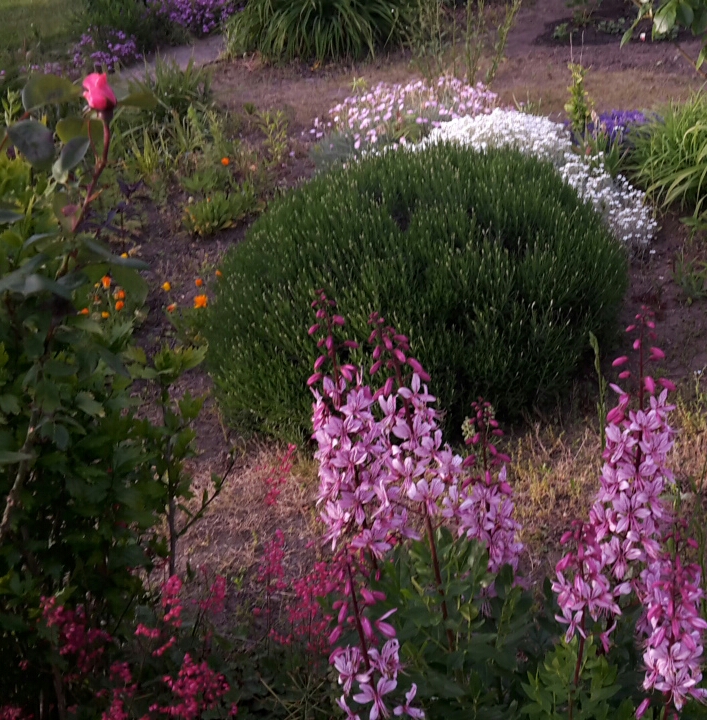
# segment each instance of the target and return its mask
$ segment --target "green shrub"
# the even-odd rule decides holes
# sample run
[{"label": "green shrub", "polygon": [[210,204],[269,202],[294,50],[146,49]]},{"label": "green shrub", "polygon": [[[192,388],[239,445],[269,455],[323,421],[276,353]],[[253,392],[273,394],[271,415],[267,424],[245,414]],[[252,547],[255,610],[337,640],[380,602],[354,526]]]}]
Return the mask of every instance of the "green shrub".
[{"label": "green shrub", "polygon": [[656,117],[649,123],[639,128],[632,137],[634,147],[629,159],[629,170],[636,184],[645,189],[655,202],[667,206],[675,203],[683,210],[693,212],[696,217],[704,212],[704,202],[707,195],[707,97],[697,92],[685,104],[673,103],[664,111],[661,118]]},{"label": "green shrub", "polygon": [[310,425],[311,397],[305,385],[318,351],[307,333],[313,289],[322,288],[337,301],[355,340],[366,338],[368,314],[376,309],[411,340],[411,350],[432,376],[435,390],[453,428],[459,428],[471,401],[482,394],[507,416],[563,392],[588,344],[588,330],[604,336],[611,328],[627,282],[625,253],[606,231],[598,215],[564,184],[550,165],[505,149],[484,154],[450,146],[437,146],[418,153],[394,152],[321,177],[280,201],[252,227],[245,241],[230,252],[222,268],[224,276],[206,327],[211,367],[223,408],[233,422],[281,435],[306,434]]},{"label": "green shrub", "polygon": [[352,59],[374,53],[376,47],[400,42],[409,24],[410,0],[250,0],[244,10],[233,15],[227,25],[227,51],[232,57],[247,52],[258,51],[271,60],[301,60]]}]

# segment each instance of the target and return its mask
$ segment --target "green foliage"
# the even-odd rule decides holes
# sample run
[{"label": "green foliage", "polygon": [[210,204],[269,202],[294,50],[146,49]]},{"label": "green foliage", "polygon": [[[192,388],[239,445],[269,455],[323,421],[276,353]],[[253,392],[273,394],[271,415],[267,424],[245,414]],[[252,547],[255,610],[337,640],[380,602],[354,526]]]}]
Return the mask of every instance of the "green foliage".
[{"label": "green foliage", "polygon": [[233,422],[282,435],[308,434],[312,401],[305,384],[318,353],[308,334],[312,289],[323,287],[349,321],[353,340],[368,338],[367,319],[372,310],[380,311],[399,331],[411,338],[411,351],[432,375],[440,407],[448,412],[449,428],[460,427],[470,402],[482,394],[502,413],[516,415],[536,402],[554,398],[568,384],[586,347],[589,329],[602,338],[610,331],[627,282],[625,253],[603,227],[600,218],[563,183],[550,165],[504,149],[484,154],[442,144],[419,152],[392,152],[322,176],[282,200],[253,225],[245,241],[230,251],[222,267],[224,276],[205,328],[210,350],[209,361],[223,409]]},{"label": "green foliage", "polygon": [[[541,633],[533,615],[533,598],[514,583],[512,570],[508,565],[495,577],[488,572],[488,554],[483,544],[463,538],[454,538],[446,528],[435,532],[442,579],[441,592],[436,586],[430,549],[426,540],[398,547],[390,560],[381,566],[380,581],[373,587],[384,592],[389,600],[379,606],[381,610],[396,608],[395,618],[407,682],[415,682],[418,688],[418,700],[429,718],[519,718],[518,708],[523,699],[522,682],[527,672],[535,670],[539,659],[550,642],[550,635]],[[443,596],[449,617],[444,622],[441,606]],[[495,582],[495,597],[489,597],[488,586]]]},{"label": "green foliage", "polygon": [[235,13],[228,21],[226,29],[227,52],[232,58],[255,50],[268,59],[276,61],[297,59],[318,61],[360,58],[368,54],[373,55],[378,47],[398,44],[403,39],[410,20],[410,0],[250,0],[243,11]]},{"label": "green foliage", "polygon": [[587,71],[581,64],[571,63],[567,66],[571,72],[572,82],[568,89],[570,93],[570,99],[565,106],[565,110],[568,115],[572,129],[578,136],[584,137],[586,133],[587,127],[591,119],[592,103],[584,87],[584,81]]},{"label": "green foliage", "polygon": [[575,675],[579,649],[577,637],[569,644],[561,642],[545,658],[534,674],[528,672],[528,683],[523,686],[531,702],[523,706],[523,713],[533,720],[539,720],[571,717],[577,720],[630,720],[636,715],[632,700],[627,698],[617,706],[611,702],[621,689],[621,684],[617,683],[618,667],[610,664],[605,654],[600,654],[592,636],[583,644],[583,652],[579,675],[575,683]]},{"label": "green foliage", "polygon": [[177,44],[185,39],[173,23],[166,23],[154,13],[146,13],[146,4],[138,0],[82,0],[82,5],[76,14],[76,24],[82,30],[93,28],[99,43],[106,47],[109,40],[114,41],[114,33],[119,30],[130,36],[134,36],[139,50],[143,52],[149,51],[160,45]]},{"label": "green foliage", "polygon": [[[133,331],[147,296],[147,285],[137,271],[144,265],[127,257],[117,257],[97,238],[105,225],[90,205],[109,154],[110,120],[102,113],[88,113],[84,119],[66,117],[57,133],[62,143],[56,146],[53,132],[31,116],[11,124],[0,146],[0,652],[6,670],[0,678],[2,703],[15,701],[38,718],[52,705],[62,711],[82,694],[81,687],[64,696],[59,678],[67,666],[38,626],[41,598],[80,599],[90,627],[116,627],[135,603],[148,599],[142,580],[153,568],[154,558],[165,554],[174,566],[177,539],[214,498],[207,493],[197,507],[183,505],[191,496],[190,481],[182,462],[193,453],[191,425],[202,403],[187,396],[174,403],[169,391],[179,375],[203,360],[203,349],[163,350],[151,363],[133,345]],[[79,89],[56,77],[30,82],[22,95],[25,107],[34,109],[71,100]],[[141,400],[132,387],[134,377],[158,382],[163,422],[150,423],[135,416]],[[100,142],[94,142],[95,152],[87,153],[93,122],[100,128]],[[168,519],[170,548],[164,546],[160,518]],[[16,119],[16,97],[4,102],[6,113]],[[12,158],[3,148],[12,141],[18,151]],[[214,478],[214,494],[221,490],[223,479]],[[20,661],[32,667],[29,674]]]},{"label": "green foliage", "polygon": [[668,206],[675,204],[682,210],[691,212],[695,219],[704,214],[707,195],[707,98],[701,93],[695,93],[684,103],[672,103],[662,114],[636,130],[632,138],[634,146],[630,157],[629,168],[634,182],[648,193],[656,203]]},{"label": "green foliage", "polygon": [[252,184],[244,183],[238,190],[228,193],[218,190],[213,192],[209,197],[186,206],[183,219],[184,227],[190,232],[204,238],[229,227],[257,209],[258,203]]}]

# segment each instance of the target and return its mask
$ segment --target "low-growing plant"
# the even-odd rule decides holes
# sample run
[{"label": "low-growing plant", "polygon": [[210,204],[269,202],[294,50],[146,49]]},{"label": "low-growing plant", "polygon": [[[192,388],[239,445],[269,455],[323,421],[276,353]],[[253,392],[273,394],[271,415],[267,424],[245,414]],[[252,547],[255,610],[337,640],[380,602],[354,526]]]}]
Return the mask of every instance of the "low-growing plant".
[{"label": "low-growing plant", "polygon": [[188,204],[185,209],[183,219],[184,226],[189,232],[197,235],[202,238],[208,237],[221,230],[227,229],[257,209],[258,201],[253,186],[246,182],[228,193],[218,190],[204,199]]},{"label": "low-growing plant", "polygon": [[302,388],[313,353],[297,328],[307,306],[308,287],[319,284],[335,291],[355,330],[361,335],[372,304],[389,312],[424,363],[436,373],[438,390],[452,427],[459,427],[467,404],[480,393],[489,398],[502,414],[514,414],[519,408],[551,397],[568,381],[585,349],[588,329],[605,339],[626,283],[626,253],[603,228],[600,218],[563,183],[551,165],[505,150],[480,153],[442,144],[419,152],[398,152],[364,160],[345,171],[335,171],[284,197],[252,226],[246,239],[228,254],[222,268],[224,276],[205,330],[209,344],[209,361],[224,412],[236,423],[288,436],[305,433],[309,402]]},{"label": "low-growing plant", "polygon": [[685,258],[684,250],[681,250],[680,254],[675,257],[673,263],[673,278],[682,291],[686,304],[691,305],[694,301],[704,299],[707,295],[707,262],[693,258],[689,259]]},{"label": "low-growing plant", "polygon": [[403,40],[409,24],[410,0],[251,0],[242,11],[233,15],[226,24],[226,45],[229,56],[237,57],[245,53],[257,51],[270,60],[316,60],[320,63],[327,60],[356,59],[375,52],[379,47],[394,46]]}]

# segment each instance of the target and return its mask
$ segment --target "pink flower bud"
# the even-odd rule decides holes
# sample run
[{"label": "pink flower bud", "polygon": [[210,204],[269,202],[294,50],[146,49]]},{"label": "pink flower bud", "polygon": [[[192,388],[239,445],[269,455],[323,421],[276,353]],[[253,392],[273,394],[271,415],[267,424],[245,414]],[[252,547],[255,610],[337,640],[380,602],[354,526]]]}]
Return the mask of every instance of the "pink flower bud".
[{"label": "pink flower bud", "polygon": [[654,360],[660,360],[665,359],[665,354],[660,348],[656,347],[650,347],[650,358]]},{"label": "pink flower bud", "polygon": [[394,383],[394,378],[390,377],[391,378],[388,378],[384,386],[383,391],[383,395],[386,396],[390,395],[393,389]]},{"label": "pink flower bud", "polygon": [[322,378],[322,374],[318,372],[310,376],[307,381],[307,385],[311,387],[313,385],[320,381]]},{"label": "pink flower bud", "polygon": [[108,83],[107,74],[103,73],[91,73],[83,80],[84,96],[90,108],[94,110],[103,112],[113,110],[117,104],[117,100],[115,95]]},{"label": "pink flower bud", "polygon": [[315,371],[319,371],[323,365],[324,365],[328,358],[325,356],[321,356],[316,359],[316,360],[314,364],[314,369]]},{"label": "pink flower bud", "polygon": [[334,315],[332,319],[333,324],[339,326],[344,326],[345,324],[345,320],[342,316],[338,315]]},{"label": "pink flower bud", "polygon": [[642,339],[638,338],[634,341],[633,345],[633,349],[635,350],[639,350],[641,347],[641,340]]},{"label": "pink flower bud", "polygon": [[308,333],[310,336],[314,334],[319,330],[320,326],[319,324],[314,324],[309,328]]},{"label": "pink flower bud", "polygon": [[618,367],[623,365],[627,363],[629,360],[628,356],[622,356],[615,359],[612,364],[612,367]]},{"label": "pink flower bud", "polygon": [[371,376],[375,374],[375,373],[379,371],[382,365],[382,360],[378,360],[371,366],[370,370],[370,374]]},{"label": "pink flower bud", "polygon": [[632,332],[636,329],[636,325],[630,325],[626,328],[626,332],[628,333]]},{"label": "pink flower bud", "polygon": [[650,394],[654,394],[656,388],[654,380],[651,376],[646,376],[644,379],[644,384],[646,389]]},{"label": "pink flower bud", "polygon": [[658,382],[659,382],[661,386],[669,391],[675,391],[676,389],[676,385],[671,381],[665,378],[659,378]]},{"label": "pink flower bud", "polygon": [[360,619],[361,626],[365,635],[367,639],[371,639],[373,636],[373,630],[372,626],[368,617],[362,616]]},{"label": "pink flower bud", "polygon": [[623,379],[627,379],[631,377],[631,372],[627,370],[622,372],[621,372],[618,377],[623,380]]},{"label": "pink flower bud", "polygon": [[406,362],[406,358],[403,352],[397,348],[393,350],[393,354],[396,359],[401,363],[405,363]]}]

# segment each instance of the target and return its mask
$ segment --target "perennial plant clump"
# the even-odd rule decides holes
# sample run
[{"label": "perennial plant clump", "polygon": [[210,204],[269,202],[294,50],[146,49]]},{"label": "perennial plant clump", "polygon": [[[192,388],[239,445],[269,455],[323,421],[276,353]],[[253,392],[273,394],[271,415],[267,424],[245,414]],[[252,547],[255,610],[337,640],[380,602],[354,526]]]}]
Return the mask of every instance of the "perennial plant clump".
[{"label": "perennial plant clump", "polygon": [[396,143],[415,142],[428,135],[432,128],[439,127],[442,122],[489,112],[496,104],[497,96],[481,83],[471,86],[452,76],[444,75],[435,82],[420,80],[403,85],[381,82],[370,90],[348,97],[342,102],[332,107],[324,119],[315,118],[310,134],[315,140],[320,140],[319,150],[334,150],[336,145],[344,144],[356,156],[373,147]]},{"label": "perennial plant clump", "polygon": [[88,65],[91,69],[105,67],[108,71],[113,71],[120,67],[125,67],[140,61],[143,57],[137,46],[136,38],[120,30],[105,28],[90,27],[83,34],[72,50],[73,64],[76,70],[84,70]]},{"label": "perennial plant clump", "polygon": [[552,166],[506,148],[485,153],[443,143],[415,153],[392,152],[319,177],[271,206],[223,261],[223,276],[206,318],[209,360],[223,408],[234,422],[293,439],[306,433],[310,407],[304,386],[315,353],[297,324],[306,320],[310,287],[319,285],[335,295],[356,336],[367,336],[367,315],[378,306],[410,340],[411,349],[432,375],[452,433],[459,430],[472,401],[483,394],[501,414],[510,415],[537,401],[547,401],[567,383],[585,349],[588,330],[604,335],[610,328],[626,284],[626,256],[595,214],[560,178]]},{"label": "perennial plant clump", "polygon": [[[601,486],[588,520],[563,536],[565,542],[572,540],[576,547],[559,561],[553,589],[558,595],[559,622],[567,626],[565,641],[569,643],[576,634],[580,637],[578,664],[582,661],[582,650],[587,637],[596,632],[607,653],[625,595],[634,595],[645,610],[636,627],[642,640],[645,669],[644,689],[662,692],[666,718],[681,710],[689,698],[707,701],[707,690],[698,686],[702,679],[703,634],[707,624],[700,612],[703,599],[700,565],[683,561],[691,542],[685,538],[685,521],[672,513],[666,494],[675,482],[667,461],[676,433],[667,421],[673,407],[666,398],[675,385],[662,377],[656,381],[648,372],[648,363],[664,360],[664,352],[651,344],[655,339],[653,315],[645,309],[627,331],[638,333],[633,346],[638,356],[635,371],[628,370],[629,356],[616,358],[613,366],[623,368],[619,376],[626,384],[635,379],[637,408],[630,407],[631,394],[618,385],[610,385],[619,396],[619,404],[608,413]],[[640,718],[650,703],[650,697],[641,703],[637,714]]]},{"label": "perennial plant clump", "polygon": [[235,0],[148,0],[147,5],[150,11],[159,17],[187,30],[197,36],[207,35],[218,29],[236,10],[237,4]]},{"label": "perennial plant clump", "polygon": [[[429,545],[449,651],[454,653],[459,641],[449,623],[452,609],[444,596],[442,565],[437,555],[439,524],[448,525],[457,537],[483,542],[487,549],[487,570],[494,575],[505,565],[516,571],[523,546],[517,540],[518,525],[513,519],[513,503],[504,465],[507,459],[490,440],[502,435],[489,403],[475,402],[469,443],[481,451],[464,459],[443,442],[433,398],[424,382],[431,379],[422,366],[409,352],[409,341],[374,312],[370,318],[373,363],[369,371],[341,360],[357,343],[338,339],[346,320],[336,313],[334,302],[321,291],[314,304],[317,322],[309,328],[322,352],[307,383],[314,389],[313,423],[320,482],[317,502],[324,527],[323,539],[335,552],[330,564],[337,579],[330,590],[337,598],[331,607],[339,614],[328,640],[335,646],[330,658],[343,692],[337,703],[349,718],[358,717],[359,707],[371,705],[370,717],[389,717],[388,705],[396,696],[401,699],[393,713],[421,719],[425,713],[416,705],[417,683],[400,688],[402,664],[394,619],[399,608],[377,609],[388,597],[372,583],[382,564],[389,562],[393,548],[423,534]],[[379,375],[379,388],[374,391],[363,378]],[[486,599],[496,595],[493,581],[485,589]],[[405,603],[400,596],[392,602]]]},{"label": "perennial plant clump", "polygon": [[547,118],[496,108],[491,114],[460,118],[448,122],[433,130],[430,135],[421,145],[443,142],[454,142],[480,150],[509,146],[553,163],[563,180],[575,190],[581,198],[593,206],[617,238],[633,249],[647,247],[657,228],[657,224],[642,192],[636,189],[622,176],[613,179],[604,167],[601,155],[582,157],[573,152],[571,135],[564,126]]}]

